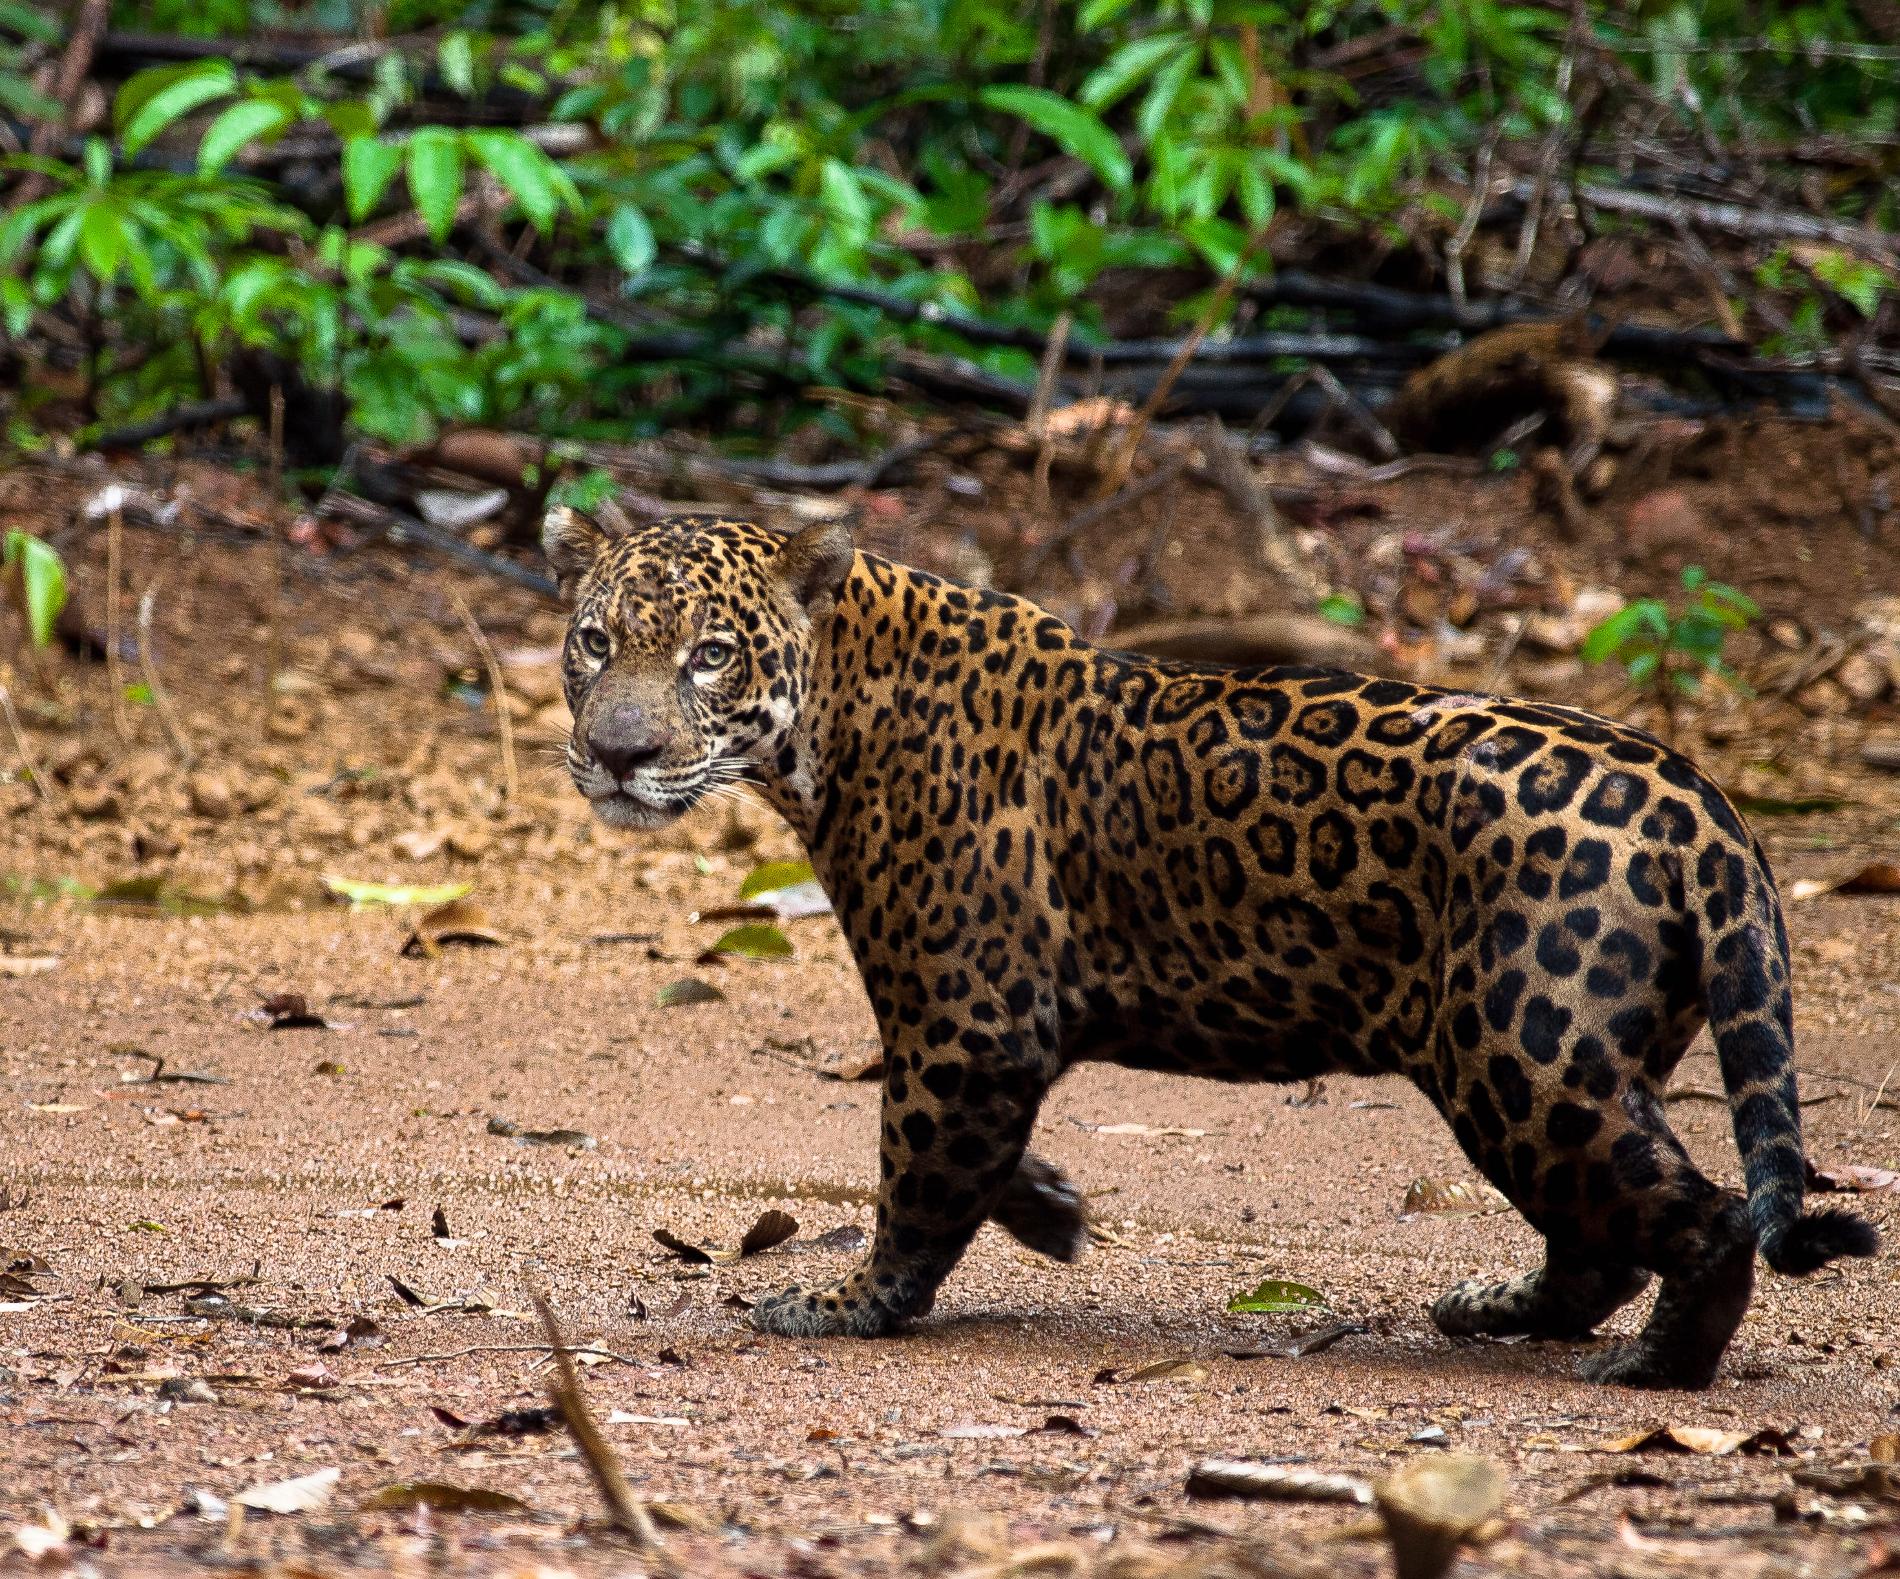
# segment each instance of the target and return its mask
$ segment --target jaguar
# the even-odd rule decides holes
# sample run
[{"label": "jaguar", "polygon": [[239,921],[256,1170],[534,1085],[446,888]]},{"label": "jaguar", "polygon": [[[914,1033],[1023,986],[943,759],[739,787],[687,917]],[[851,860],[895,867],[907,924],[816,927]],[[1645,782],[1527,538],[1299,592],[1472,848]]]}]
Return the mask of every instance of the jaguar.
[{"label": "jaguar", "polygon": [[[1445,1119],[1466,1156],[1544,1238],[1543,1264],[1506,1281],[1462,1281],[1430,1307],[1441,1333],[1580,1340],[1659,1279],[1652,1311],[1635,1340],[1590,1349],[1581,1372],[1596,1382],[1689,1389],[1709,1384],[1752,1296],[1755,1256],[1785,1275],[1877,1250],[1874,1228],[1842,1210],[1805,1211],[1787,932],[1765,854],[1718,786],[1651,734],[1576,709],[1313,667],[1218,669],[1103,649],[1024,598],[968,587],[858,550],[848,526],[824,522],[790,535],[744,520],[689,515],[636,524],[615,509],[547,514],[542,542],[571,611],[562,669],[573,721],[565,758],[574,784],[609,826],[653,829],[731,784],[751,785],[797,832],[850,944],[885,1047],[876,1235],[863,1262],[826,1288],[790,1288],[755,1305],[757,1328],[796,1337],[890,1334],[922,1315],[985,1220],[1059,1261],[1082,1250],[1088,1214],[1072,1182],[1027,1148],[1041,1101],[1067,1068],[1089,1059],[1239,1082],[1307,1081],[1328,1072],[1407,1077]],[[1668,1125],[1661,1093],[1703,1025],[1711,1030],[1746,1185],[1739,1194],[1699,1172]]]}]

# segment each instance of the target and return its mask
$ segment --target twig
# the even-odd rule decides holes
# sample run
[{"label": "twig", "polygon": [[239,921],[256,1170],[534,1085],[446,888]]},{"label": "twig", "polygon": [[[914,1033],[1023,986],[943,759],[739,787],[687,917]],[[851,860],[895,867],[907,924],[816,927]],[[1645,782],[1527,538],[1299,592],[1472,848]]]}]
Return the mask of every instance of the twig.
[{"label": "twig", "polygon": [[555,1376],[550,1385],[550,1399],[561,1414],[608,1509],[610,1519],[642,1549],[656,1551],[664,1545],[649,1510],[634,1496],[616,1459],[587,1408],[569,1350],[554,1315],[545,1298],[536,1291],[531,1298],[553,1354]]},{"label": "twig", "polygon": [[1257,535],[1261,560],[1271,572],[1286,580],[1297,598],[1314,601],[1324,592],[1313,568],[1287,532],[1269,491],[1263,486],[1250,465],[1243,449],[1227,432],[1218,417],[1208,417],[1202,431],[1202,450],[1210,478],[1247,519]]},{"label": "twig", "polygon": [[449,597],[478,649],[486,670],[491,694],[496,709],[504,774],[504,798],[512,806],[518,799],[518,773],[513,741],[513,731],[502,669],[495,651],[458,590],[450,587]]},{"label": "twig", "polygon": [[107,528],[107,580],[105,604],[106,652],[109,685],[111,690],[114,726],[121,742],[129,742],[131,734],[120,667],[120,596],[122,569],[123,507],[116,499],[108,513]]},{"label": "twig", "polygon": [[[82,0],[72,24],[72,30],[51,84],[50,97],[61,106],[61,113],[38,123],[31,134],[27,151],[38,157],[53,154],[90,69],[109,16],[110,0]],[[13,211],[41,197],[50,183],[45,174],[29,171],[11,197]]]},{"label": "twig", "polygon": [[1311,369],[1313,381],[1321,387],[1334,405],[1348,417],[1366,436],[1383,460],[1390,461],[1399,457],[1401,448],[1385,424],[1324,365],[1315,363]]},{"label": "twig", "polygon": [[[1855,223],[1784,210],[1656,194],[1586,182],[1576,189],[1575,196],[1579,202],[1609,212],[1666,222],[1676,219],[1746,237],[1760,239],[1802,239],[1827,241],[1885,262],[1900,256],[1900,237]],[[1535,184],[1520,180],[1512,185],[1511,197],[1528,202]]]},{"label": "twig", "polygon": [[1470,197],[1458,228],[1444,249],[1447,285],[1456,312],[1462,317],[1468,310],[1468,297],[1464,272],[1464,254],[1474,238],[1489,196],[1492,165],[1503,130],[1502,122],[1492,127],[1481,144],[1476,158]]},{"label": "twig", "polygon": [[53,797],[50,789],[31,750],[13,702],[10,690],[4,682],[0,682],[0,712],[3,712],[19,759],[43,801],[50,804]]},{"label": "twig", "polygon": [[1034,471],[1035,496],[1040,509],[1047,510],[1052,502],[1048,483],[1054,452],[1048,421],[1054,392],[1058,384],[1072,324],[1072,315],[1065,310],[1057,318],[1040,363],[1034,397],[1024,427],[1037,438],[1038,450]]},{"label": "twig", "polygon": [[552,598],[559,595],[553,578],[507,558],[479,549],[445,528],[437,527],[405,512],[347,493],[338,493],[329,503],[330,512],[356,521],[377,530],[391,532],[484,571]]},{"label": "twig", "polygon": [[1095,524],[1138,500],[1176,480],[1187,467],[1188,457],[1178,454],[1164,461],[1150,474],[1107,498],[1098,501],[1072,516],[1029,552],[1017,572],[1019,578],[1027,578],[1036,574],[1050,558]]},{"label": "twig", "polygon": [[144,591],[139,604],[137,650],[142,673],[163,729],[171,743],[182,768],[190,769],[194,754],[179,722],[169,696],[160,681],[152,646],[152,629],[158,584],[154,582]]},{"label": "twig", "polygon": [[1188,336],[1180,344],[1135,417],[1103,477],[1096,493],[1099,501],[1122,487],[1153,419],[1205,339],[1230,304],[1260,239],[1256,237],[1240,254],[1210,298]]},{"label": "twig", "polygon": [[[547,1343],[525,1343],[521,1344],[478,1344],[439,1353],[431,1353],[380,1361],[371,1368],[380,1370],[453,1360],[476,1354],[495,1353],[551,1353],[551,1345]],[[598,1357],[629,1365],[641,1363],[634,1358],[593,1346],[581,1345],[568,1349],[569,1354]]]}]

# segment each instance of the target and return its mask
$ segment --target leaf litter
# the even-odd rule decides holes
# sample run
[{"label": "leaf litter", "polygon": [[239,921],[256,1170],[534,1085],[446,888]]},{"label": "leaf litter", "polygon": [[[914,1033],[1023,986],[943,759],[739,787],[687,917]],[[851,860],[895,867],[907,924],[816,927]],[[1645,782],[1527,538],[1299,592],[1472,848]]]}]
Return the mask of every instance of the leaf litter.
[{"label": "leaf litter", "polygon": [[440,957],[445,946],[486,947],[503,947],[508,939],[495,928],[485,907],[464,897],[431,908],[417,922],[402,944],[399,952],[405,957],[434,959]]},{"label": "leaf litter", "polygon": [[696,1265],[729,1264],[774,1248],[793,1238],[800,1229],[796,1219],[782,1210],[768,1209],[749,1228],[736,1249],[726,1249],[694,1243],[680,1238],[664,1227],[653,1229],[652,1238],[686,1263]]},{"label": "leaf litter", "polygon": [[1399,1221],[1410,1221],[1423,1216],[1452,1217],[1474,1217],[1509,1211],[1511,1207],[1507,1197],[1486,1182],[1452,1181],[1420,1177],[1413,1180],[1408,1187],[1399,1209]]},{"label": "leaf litter", "polygon": [[1327,1303],[1325,1294],[1305,1284],[1276,1279],[1265,1279],[1251,1293],[1237,1294],[1227,1302],[1228,1312],[1270,1314],[1299,1313],[1323,1308]]}]

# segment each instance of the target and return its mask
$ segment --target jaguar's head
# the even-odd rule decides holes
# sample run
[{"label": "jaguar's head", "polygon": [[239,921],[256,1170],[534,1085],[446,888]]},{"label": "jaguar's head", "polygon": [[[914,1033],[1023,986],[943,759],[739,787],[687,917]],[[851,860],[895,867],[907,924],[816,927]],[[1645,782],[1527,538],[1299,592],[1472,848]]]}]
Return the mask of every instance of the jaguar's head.
[{"label": "jaguar's head", "polygon": [[544,520],[543,545],[571,612],[563,657],[564,683],[574,722],[565,755],[573,781],[603,820],[615,826],[649,828],[670,822],[720,785],[764,777],[785,751],[810,683],[817,633],[826,629],[855,557],[849,528],[828,522],[789,537],[750,522],[687,516],[634,526],[611,505],[592,518],[568,506],[555,506]]}]

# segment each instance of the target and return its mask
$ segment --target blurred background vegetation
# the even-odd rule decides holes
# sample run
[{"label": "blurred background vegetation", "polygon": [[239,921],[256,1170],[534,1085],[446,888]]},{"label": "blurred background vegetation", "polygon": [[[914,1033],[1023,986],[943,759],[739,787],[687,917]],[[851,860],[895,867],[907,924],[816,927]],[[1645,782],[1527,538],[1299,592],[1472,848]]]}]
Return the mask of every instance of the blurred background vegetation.
[{"label": "blurred background vegetation", "polygon": [[[11,444],[130,442],[250,411],[264,424],[275,389],[293,464],[327,467],[357,438],[411,444],[463,423],[581,442],[694,426],[772,453],[821,454],[866,442],[864,411],[837,392],[1027,406],[1043,359],[1132,396],[1153,392],[1170,369],[1176,403],[1257,414],[1285,382],[1318,362],[1374,403],[1463,330],[1600,309],[1598,336],[1645,314],[1702,331],[1676,345],[1709,380],[1890,372],[1900,208],[1900,5],[1891,0],[1573,5],[1465,0],[632,0],[624,4],[491,0],[160,0],[43,5],[0,0],[0,109],[7,144],[0,263]],[[1645,268],[1644,237],[1658,238],[1684,266],[1667,282]]]}]

